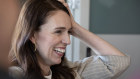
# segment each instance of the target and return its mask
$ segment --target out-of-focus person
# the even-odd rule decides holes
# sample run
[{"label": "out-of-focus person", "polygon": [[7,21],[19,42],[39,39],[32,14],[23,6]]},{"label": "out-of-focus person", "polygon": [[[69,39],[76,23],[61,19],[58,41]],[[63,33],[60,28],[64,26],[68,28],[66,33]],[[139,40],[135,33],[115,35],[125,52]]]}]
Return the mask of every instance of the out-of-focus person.
[{"label": "out-of-focus person", "polygon": [[17,0],[0,0],[0,79],[11,79],[8,75],[7,71],[8,65],[8,54],[10,47],[11,38],[14,27],[16,23],[20,8],[19,9],[20,4],[19,6],[19,1]]}]

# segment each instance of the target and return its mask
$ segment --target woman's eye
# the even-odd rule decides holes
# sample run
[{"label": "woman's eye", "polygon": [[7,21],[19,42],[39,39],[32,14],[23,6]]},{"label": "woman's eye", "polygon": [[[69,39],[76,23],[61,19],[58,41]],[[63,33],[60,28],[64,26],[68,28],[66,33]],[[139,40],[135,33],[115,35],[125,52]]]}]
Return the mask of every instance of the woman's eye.
[{"label": "woman's eye", "polygon": [[62,33],[62,31],[60,30],[56,31],[54,32],[56,33]]},{"label": "woman's eye", "polygon": [[72,34],[72,32],[70,31],[67,32],[70,34]]}]

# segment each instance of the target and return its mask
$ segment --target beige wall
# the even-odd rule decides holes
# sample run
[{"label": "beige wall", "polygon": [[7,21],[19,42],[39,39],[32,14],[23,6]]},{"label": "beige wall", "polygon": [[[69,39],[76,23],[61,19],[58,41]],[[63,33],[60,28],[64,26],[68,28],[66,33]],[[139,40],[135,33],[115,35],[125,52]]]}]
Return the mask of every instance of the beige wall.
[{"label": "beige wall", "polygon": [[5,62],[6,63],[8,53],[10,48],[10,44],[12,35],[13,29],[16,23],[18,17],[19,11],[19,9],[18,0],[0,0],[0,64],[1,62],[3,66]]}]

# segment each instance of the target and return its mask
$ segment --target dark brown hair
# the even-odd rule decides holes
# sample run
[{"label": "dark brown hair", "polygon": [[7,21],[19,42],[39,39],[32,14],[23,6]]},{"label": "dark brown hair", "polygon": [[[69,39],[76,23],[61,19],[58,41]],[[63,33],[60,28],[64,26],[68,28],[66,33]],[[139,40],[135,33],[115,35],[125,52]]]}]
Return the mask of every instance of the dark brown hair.
[{"label": "dark brown hair", "polygon": [[[10,57],[11,65],[17,65],[22,68],[24,72],[25,78],[30,79],[44,79],[44,77],[42,73],[41,74],[41,69],[37,61],[37,57],[34,50],[34,45],[30,40],[29,38],[33,36],[35,32],[41,31],[40,30],[40,26],[43,25],[47,17],[51,15],[53,11],[53,13],[58,10],[61,10],[65,12],[69,15],[70,15],[66,7],[60,2],[56,0],[27,0],[23,6],[20,13],[15,30],[12,42],[12,47],[9,55]],[[64,59],[64,57],[62,57],[62,61],[60,64],[51,66],[52,74],[52,79],[59,79],[63,78],[70,79],[74,79],[75,74],[72,68],[70,68],[66,65],[63,65]],[[48,18],[47,20],[49,20]]]}]

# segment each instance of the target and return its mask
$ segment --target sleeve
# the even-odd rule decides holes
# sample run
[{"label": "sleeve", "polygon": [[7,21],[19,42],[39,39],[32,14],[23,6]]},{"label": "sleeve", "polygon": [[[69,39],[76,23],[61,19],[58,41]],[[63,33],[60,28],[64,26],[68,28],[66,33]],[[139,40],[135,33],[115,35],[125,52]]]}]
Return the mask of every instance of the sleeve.
[{"label": "sleeve", "polygon": [[77,71],[78,72],[82,79],[110,79],[118,77],[119,75],[127,69],[130,63],[130,57],[128,56],[90,56],[92,57],[84,58],[84,59],[80,61],[74,62],[74,64],[77,68],[76,72]]}]

